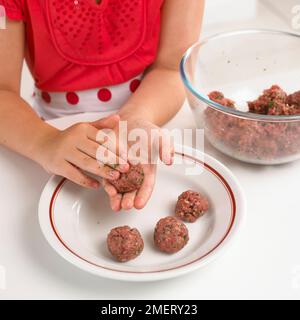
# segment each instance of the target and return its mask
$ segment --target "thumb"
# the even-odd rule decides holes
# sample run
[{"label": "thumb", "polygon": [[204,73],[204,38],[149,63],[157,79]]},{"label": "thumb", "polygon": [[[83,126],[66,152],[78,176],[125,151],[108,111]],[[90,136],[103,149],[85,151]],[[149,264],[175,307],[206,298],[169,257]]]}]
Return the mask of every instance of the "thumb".
[{"label": "thumb", "polygon": [[118,124],[120,120],[120,116],[116,114],[114,114],[109,116],[95,121],[90,123],[91,125],[100,130],[101,129],[106,129],[104,128],[111,129],[115,128]]}]

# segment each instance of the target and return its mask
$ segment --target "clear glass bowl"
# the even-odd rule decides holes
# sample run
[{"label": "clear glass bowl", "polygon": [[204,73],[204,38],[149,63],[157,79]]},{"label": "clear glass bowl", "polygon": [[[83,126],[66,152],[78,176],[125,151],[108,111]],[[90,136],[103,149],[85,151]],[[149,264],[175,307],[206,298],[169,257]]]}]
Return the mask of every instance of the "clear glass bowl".
[{"label": "clear glass bowl", "polygon": [[[300,90],[300,36],[292,33],[269,30],[243,30],[229,33],[218,34],[194,45],[187,51],[181,62],[180,71],[186,88],[189,104],[193,112],[198,128],[203,128],[207,139],[213,146],[228,155],[245,162],[261,164],[277,164],[289,162],[300,158],[300,115],[290,116],[282,116],[260,115],[247,112],[247,101],[255,100],[264,90],[276,84],[283,88],[287,93],[293,93]],[[213,91],[222,91],[226,97],[236,101],[236,110],[225,107],[209,99],[207,95]]]}]

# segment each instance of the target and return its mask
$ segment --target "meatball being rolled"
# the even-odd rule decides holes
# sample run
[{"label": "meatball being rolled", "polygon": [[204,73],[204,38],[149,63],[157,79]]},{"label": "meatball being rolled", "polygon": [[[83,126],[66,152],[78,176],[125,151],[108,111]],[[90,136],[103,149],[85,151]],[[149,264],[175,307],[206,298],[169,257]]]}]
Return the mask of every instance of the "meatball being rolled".
[{"label": "meatball being rolled", "polygon": [[169,216],[165,218],[160,219],[156,225],[154,233],[154,242],[156,246],[160,251],[168,253],[175,253],[181,250],[187,243],[189,239],[188,229],[186,227],[183,223],[174,217]]},{"label": "meatball being rolled", "polygon": [[144,247],[144,243],[142,238],[138,230],[134,228],[133,229],[128,226],[120,226],[122,227],[117,227],[111,230],[107,237],[107,245],[108,249],[113,256],[120,262],[126,262],[130,260],[134,259],[140,255]]},{"label": "meatball being rolled", "polygon": [[183,192],[178,198],[177,205],[176,203],[175,213],[177,217],[184,221],[189,222],[195,222],[199,217],[203,216],[208,209],[209,207],[209,203],[207,198],[199,193],[190,190]]},{"label": "meatball being rolled", "polygon": [[137,164],[139,165],[131,165],[129,171],[125,173],[121,173],[119,179],[115,180],[110,180],[109,183],[113,185],[117,190],[120,193],[125,193],[134,191],[139,189],[141,186],[143,182],[144,178],[144,172],[141,164]]}]

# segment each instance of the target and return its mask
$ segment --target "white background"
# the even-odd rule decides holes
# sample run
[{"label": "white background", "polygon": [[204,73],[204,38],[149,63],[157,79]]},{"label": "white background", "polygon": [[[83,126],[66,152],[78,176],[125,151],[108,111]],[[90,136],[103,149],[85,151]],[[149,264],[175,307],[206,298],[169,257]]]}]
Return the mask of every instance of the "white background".
[{"label": "white background", "polygon": [[[38,226],[37,207],[40,193],[48,177],[41,169],[32,163],[6,150],[0,149],[0,264],[6,269],[6,289],[2,291],[0,283],[0,299],[28,299],[32,298],[45,299],[175,299],[245,298],[271,298],[300,299],[300,252],[299,248],[300,238],[299,186],[300,162],[274,167],[252,166],[232,160],[207,147],[206,151],[214,155],[232,170],[240,180],[246,192],[248,200],[248,217],[244,229],[235,245],[219,260],[203,269],[180,278],[156,283],[131,284],[101,279],[84,273],[62,260],[49,246],[44,239]],[[300,1],[208,0],[203,30],[204,35],[245,27],[259,27],[291,30],[291,6]],[[186,105],[167,127],[194,128],[193,118]],[[32,82],[25,67],[22,84],[22,93],[25,98],[29,97],[32,91]]]}]

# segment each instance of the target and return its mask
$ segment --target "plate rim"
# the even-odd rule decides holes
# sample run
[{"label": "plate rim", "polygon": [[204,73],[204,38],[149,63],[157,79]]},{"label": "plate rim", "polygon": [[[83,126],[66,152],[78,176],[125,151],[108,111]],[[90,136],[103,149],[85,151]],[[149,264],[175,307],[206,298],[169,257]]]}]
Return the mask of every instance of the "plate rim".
[{"label": "plate rim", "polygon": [[[226,176],[225,182],[229,185],[229,189],[233,194],[235,201],[235,215],[230,223],[230,225],[221,241],[212,249],[199,258],[192,261],[181,266],[164,270],[141,272],[136,272],[115,270],[94,264],[81,257],[71,249],[67,247],[56,232],[49,215],[53,199],[55,195],[55,191],[65,183],[66,179],[62,177],[52,176],[45,185],[40,198],[38,211],[40,227],[45,238],[49,244],[60,256],[73,265],[85,271],[101,277],[117,280],[139,282],[163,280],[179,276],[203,267],[221,255],[232,242],[233,238],[236,238],[244,222],[246,213],[246,200],[244,192],[240,184],[237,179],[231,171],[219,161],[207,154],[199,150],[187,146],[177,145],[175,147],[176,153],[199,158],[209,167],[218,173],[221,177]],[[49,217],[48,225],[44,223],[45,215]],[[221,167],[222,175],[213,165]],[[229,177],[230,183],[228,182]]]}]

